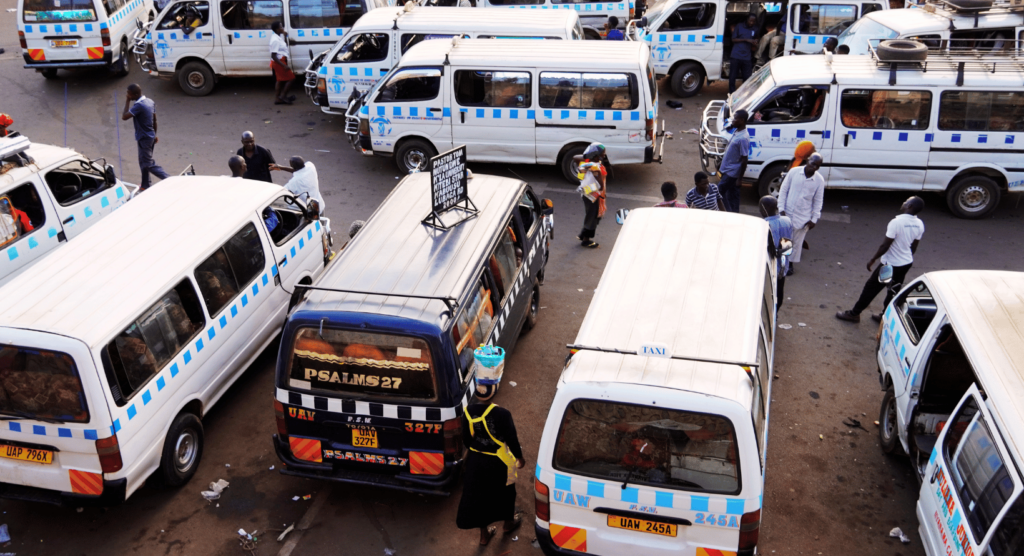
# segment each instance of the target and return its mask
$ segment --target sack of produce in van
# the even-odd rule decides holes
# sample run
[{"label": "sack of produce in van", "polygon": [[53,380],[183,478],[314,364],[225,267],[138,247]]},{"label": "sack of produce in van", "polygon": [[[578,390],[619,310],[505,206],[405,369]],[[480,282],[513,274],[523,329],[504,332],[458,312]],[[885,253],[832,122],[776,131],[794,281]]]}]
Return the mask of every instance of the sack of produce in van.
[{"label": "sack of produce in van", "polygon": [[474,364],[473,369],[476,375],[476,381],[480,384],[491,385],[499,383],[504,369],[505,350],[501,347],[489,345],[482,345],[474,350]]}]

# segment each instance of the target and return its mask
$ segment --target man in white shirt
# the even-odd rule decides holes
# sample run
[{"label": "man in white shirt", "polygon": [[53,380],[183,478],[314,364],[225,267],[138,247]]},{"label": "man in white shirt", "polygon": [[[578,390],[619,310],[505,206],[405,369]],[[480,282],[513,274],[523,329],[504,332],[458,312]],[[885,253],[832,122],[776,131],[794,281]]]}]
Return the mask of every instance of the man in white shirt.
[{"label": "man in white shirt", "polygon": [[823,177],[818,172],[822,163],[821,154],[815,153],[809,157],[805,166],[792,169],[786,175],[781,187],[778,202],[778,207],[782,216],[787,216],[791,219],[793,228],[793,252],[789,260],[791,266],[786,276],[794,274],[794,263],[799,263],[807,232],[814,228],[821,215],[825,182]]},{"label": "man in white shirt", "polygon": [[325,209],[325,204],[319,188],[317,171],[313,163],[304,161],[302,157],[294,156],[289,159],[290,167],[286,167],[275,164],[270,164],[270,169],[289,172],[293,175],[283,187],[308,204],[310,200],[315,200],[319,205],[319,214],[323,216]]},{"label": "man in white shirt", "polygon": [[[913,256],[924,233],[924,223],[916,216],[924,209],[924,202],[920,197],[912,196],[901,206],[901,213],[888,223],[885,239],[867,265],[869,272],[875,262],[880,260],[881,264],[875,267],[852,310],[837,313],[836,318],[850,322],[859,322],[861,312],[866,309],[877,295],[886,285],[877,280],[882,265],[889,264],[893,269],[892,284],[902,284],[913,263]],[[883,306],[888,306],[893,296],[892,290],[888,290]],[[872,314],[872,319],[881,322],[881,314]]]}]

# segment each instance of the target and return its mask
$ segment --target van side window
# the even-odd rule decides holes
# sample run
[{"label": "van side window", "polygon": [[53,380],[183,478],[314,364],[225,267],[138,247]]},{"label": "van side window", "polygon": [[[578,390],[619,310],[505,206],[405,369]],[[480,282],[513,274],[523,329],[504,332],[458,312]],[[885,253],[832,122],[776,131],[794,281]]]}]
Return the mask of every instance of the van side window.
[{"label": "van side window", "polygon": [[463,106],[516,107],[524,108],[531,106],[531,96],[532,84],[530,72],[459,70],[455,72],[455,91],[456,101]]},{"label": "van side window", "polygon": [[316,29],[346,27],[352,27],[363,13],[361,2],[346,3],[346,0],[289,0],[290,27],[297,29],[301,28],[305,29],[312,28]]},{"label": "van side window", "polygon": [[206,322],[192,283],[185,279],[146,310],[107,346],[104,355],[104,365],[115,402],[121,406],[177,355],[202,328]]},{"label": "van side window", "polygon": [[534,225],[541,220],[538,210],[539,203],[533,193],[527,190],[524,194],[519,203],[519,210],[524,229],[528,236],[532,234]]},{"label": "van side window", "polygon": [[943,130],[988,131],[1024,131],[1024,93],[1016,91],[964,91],[943,91],[940,98],[938,127]]},{"label": "van side window", "polygon": [[544,4],[544,0],[489,0],[490,4],[499,6],[510,5],[540,5]]},{"label": "van side window", "polygon": [[274,21],[283,21],[283,3],[279,0],[222,0],[220,6],[222,23],[226,29],[235,30],[260,29],[269,29]]},{"label": "van side window", "polygon": [[759,106],[754,113],[752,123],[762,122],[781,123],[794,123],[815,121],[819,119],[823,113],[828,91],[828,86],[801,86],[797,87],[781,87],[772,92]]},{"label": "van side window", "polygon": [[915,286],[900,293],[893,304],[903,323],[909,337],[913,344],[917,345],[921,338],[921,334],[925,332],[937,313],[937,304],[924,282],[918,282]]},{"label": "van side window", "polygon": [[716,4],[712,3],[703,3],[695,4],[686,4],[676,9],[665,21],[659,29],[659,31],[691,30],[704,29],[711,27],[714,24],[716,12]]},{"label": "van side window", "polygon": [[792,7],[790,19],[796,32],[802,34],[831,35],[839,35],[857,19],[857,5],[816,4],[797,4]]},{"label": "van side window", "polygon": [[126,4],[125,0],[103,0],[104,9],[108,17],[115,13],[122,8]]},{"label": "van side window", "polygon": [[473,352],[475,348],[482,344],[486,343],[491,328],[494,312],[491,300],[491,293],[481,281],[477,286],[469,303],[458,317],[452,328],[452,338],[459,358],[464,379],[468,379],[473,360]]},{"label": "van side window", "polygon": [[45,210],[35,186],[29,182],[9,191],[4,195],[0,196],[0,248],[16,241],[42,227],[45,223]]},{"label": "van side window", "polygon": [[1000,511],[1013,493],[1014,485],[994,439],[991,429],[973,396],[964,403],[956,417],[946,423],[947,431],[942,450],[954,491],[960,500],[962,510],[966,515],[974,537],[979,541],[984,538]]},{"label": "van side window", "polygon": [[[861,17],[870,13],[877,11],[884,10],[882,4],[874,3],[864,3],[861,7],[862,12]],[[900,8],[904,7],[901,3]]]},{"label": "van side window", "polygon": [[208,311],[211,316],[218,313],[250,282],[262,271],[265,265],[264,251],[255,226],[250,222],[225,244],[196,267],[195,276]]},{"label": "van side window", "polygon": [[449,39],[455,36],[450,34],[422,34],[406,33],[401,36],[400,45],[401,54],[404,54],[408,49],[425,40],[432,40]]},{"label": "van side window", "polygon": [[393,74],[386,84],[381,88],[375,102],[403,102],[432,100],[438,96],[441,82],[441,71],[433,68],[412,68],[399,71]]},{"label": "van side window", "polygon": [[997,51],[1014,48],[1013,42],[1014,30],[1010,28],[990,29],[971,29],[955,30],[950,33],[950,47],[956,49],[975,49],[982,52]]},{"label": "van side window", "polygon": [[97,17],[93,0],[76,0],[62,1],[57,7],[52,0],[25,0],[23,6],[23,19],[25,23],[48,23],[52,22],[63,23],[96,21]]},{"label": "van side window", "polygon": [[264,223],[275,245],[280,246],[287,242],[307,222],[300,208],[290,202],[291,197],[282,196],[275,200],[261,212]]},{"label": "van side window", "polygon": [[639,94],[636,78],[633,74],[619,73],[591,73],[541,72],[539,92],[541,108],[566,108],[631,110],[639,106]]},{"label": "van side window", "polygon": [[202,27],[207,24],[209,20],[209,2],[203,1],[191,1],[174,4],[157,27],[158,30],[171,30]]},{"label": "van side window", "polygon": [[765,271],[765,283],[763,292],[762,307],[762,324],[763,328],[767,334],[768,341],[771,342],[773,338],[774,332],[775,311],[776,305],[773,293],[774,287],[769,266]]},{"label": "van side window", "polygon": [[68,206],[88,197],[92,194],[107,187],[106,179],[102,170],[86,160],[76,160],[67,163],[47,173],[45,179],[57,202],[63,206]]},{"label": "van side window", "polygon": [[518,244],[511,220],[503,233],[502,233],[497,246],[488,260],[490,269],[497,287],[497,300],[504,300],[514,285],[516,277],[516,272],[522,260],[522,249]]},{"label": "van side window", "polygon": [[384,33],[362,33],[349,38],[336,54],[332,63],[346,63],[369,62],[385,60],[389,54],[389,35]]},{"label": "van side window", "polygon": [[900,129],[913,130],[923,130],[929,128],[932,96],[930,91],[865,90],[848,89],[842,92],[840,108],[842,124],[849,128]]},{"label": "van side window", "polygon": [[1024,496],[1019,496],[1000,522],[997,529],[992,538],[989,548],[993,556],[1008,556],[1018,554],[1024,545]]},{"label": "van side window", "polygon": [[760,453],[764,454],[763,434],[766,424],[766,408],[768,404],[767,391],[771,378],[769,362],[763,333],[760,333],[758,343],[758,365],[752,401],[751,412]]}]

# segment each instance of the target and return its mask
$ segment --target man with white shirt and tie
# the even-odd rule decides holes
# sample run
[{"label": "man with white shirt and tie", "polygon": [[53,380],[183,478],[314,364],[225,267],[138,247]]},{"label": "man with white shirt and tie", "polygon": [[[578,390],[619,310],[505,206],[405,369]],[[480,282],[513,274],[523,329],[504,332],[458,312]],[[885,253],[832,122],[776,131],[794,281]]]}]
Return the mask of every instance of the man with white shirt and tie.
[{"label": "man with white shirt and tie", "polygon": [[819,171],[823,159],[819,153],[810,155],[805,166],[794,168],[787,173],[781,187],[778,202],[778,207],[782,216],[787,216],[792,220],[793,234],[793,253],[789,259],[790,268],[786,276],[794,274],[795,263],[800,262],[806,235],[816,224],[821,215],[825,182]]}]

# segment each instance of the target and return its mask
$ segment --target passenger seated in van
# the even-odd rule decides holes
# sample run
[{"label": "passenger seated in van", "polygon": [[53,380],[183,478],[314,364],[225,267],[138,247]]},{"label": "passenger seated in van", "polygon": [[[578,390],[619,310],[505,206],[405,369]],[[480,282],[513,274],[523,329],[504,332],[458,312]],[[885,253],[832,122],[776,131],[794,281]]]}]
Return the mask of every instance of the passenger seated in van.
[{"label": "passenger seated in van", "polygon": [[156,360],[151,351],[142,339],[130,336],[121,335],[117,338],[116,343],[117,350],[129,382],[133,384],[140,384],[152,375],[156,368]]},{"label": "passenger seated in van", "polygon": [[13,222],[17,226],[19,235],[23,235],[35,230],[27,214],[15,207],[12,202],[9,208]]}]

